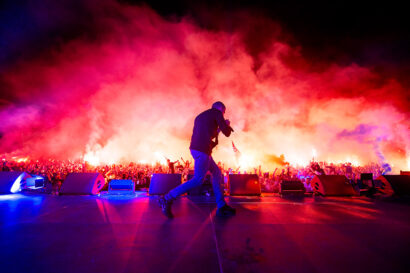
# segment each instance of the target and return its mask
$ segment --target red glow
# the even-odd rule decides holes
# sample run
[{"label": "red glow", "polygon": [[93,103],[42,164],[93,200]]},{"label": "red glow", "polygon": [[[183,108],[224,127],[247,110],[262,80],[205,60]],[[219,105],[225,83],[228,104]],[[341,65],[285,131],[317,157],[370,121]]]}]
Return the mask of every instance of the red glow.
[{"label": "red glow", "polygon": [[16,95],[20,102],[0,109],[1,153],[12,153],[33,158],[45,157],[62,158],[88,158],[91,164],[131,161],[156,162],[164,155],[170,158],[190,157],[188,148],[195,115],[208,108],[217,99],[227,104],[227,115],[235,130],[232,138],[243,156],[242,162],[237,162],[228,139],[222,137],[214,155],[215,159],[233,165],[271,167],[278,163],[271,159],[283,154],[285,160],[293,164],[306,164],[312,157],[312,148],[316,154],[315,159],[336,162],[349,160],[364,163],[379,160],[374,150],[378,147],[388,161],[398,169],[405,169],[410,163],[409,101],[405,94],[409,92],[395,78],[387,78],[368,67],[362,67],[354,63],[344,66],[328,63],[319,71],[311,69],[315,64],[310,64],[301,54],[300,47],[293,47],[273,36],[268,38],[257,58],[250,53],[246,27],[230,32],[203,30],[186,18],[179,22],[169,22],[147,7],[132,7],[106,0],[104,5],[122,15],[122,20],[109,17],[104,10],[96,7],[95,11],[101,31],[98,41],[77,39],[64,44],[60,48],[29,60],[19,62],[4,72],[2,79]]}]

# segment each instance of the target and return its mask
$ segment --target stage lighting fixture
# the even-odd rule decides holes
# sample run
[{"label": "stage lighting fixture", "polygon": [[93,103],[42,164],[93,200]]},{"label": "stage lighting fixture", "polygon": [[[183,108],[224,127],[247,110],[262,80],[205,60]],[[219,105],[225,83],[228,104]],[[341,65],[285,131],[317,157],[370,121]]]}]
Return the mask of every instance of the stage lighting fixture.
[{"label": "stage lighting fixture", "polygon": [[35,175],[26,179],[26,186],[24,186],[28,189],[32,189],[33,190],[37,189],[42,188],[45,186],[45,178],[41,176],[37,175]]},{"label": "stage lighting fixture", "polygon": [[28,178],[32,177],[30,175],[24,172],[0,172],[0,193],[4,194],[15,193],[20,192],[21,190],[26,188],[27,177]]}]

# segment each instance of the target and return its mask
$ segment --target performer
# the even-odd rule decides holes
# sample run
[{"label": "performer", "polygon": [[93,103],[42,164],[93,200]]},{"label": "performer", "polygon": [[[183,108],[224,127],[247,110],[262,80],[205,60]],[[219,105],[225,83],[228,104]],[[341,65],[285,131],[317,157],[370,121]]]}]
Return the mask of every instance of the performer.
[{"label": "performer", "polygon": [[162,211],[167,217],[172,218],[173,216],[171,208],[173,201],[179,196],[202,183],[208,171],[212,173],[212,183],[217,206],[217,216],[230,216],[235,214],[236,210],[227,205],[224,199],[223,192],[221,188],[221,184],[223,177],[221,171],[211,156],[212,150],[218,143],[218,128],[228,138],[233,130],[230,126],[230,121],[224,119],[226,108],[223,103],[218,101],[213,104],[211,108],[199,114],[195,119],[192,137],[191,138],[190,150],[194,160],[194,177],[190,180],[180,185],[173,189],[167,194],[158,200],[161,207]]}]

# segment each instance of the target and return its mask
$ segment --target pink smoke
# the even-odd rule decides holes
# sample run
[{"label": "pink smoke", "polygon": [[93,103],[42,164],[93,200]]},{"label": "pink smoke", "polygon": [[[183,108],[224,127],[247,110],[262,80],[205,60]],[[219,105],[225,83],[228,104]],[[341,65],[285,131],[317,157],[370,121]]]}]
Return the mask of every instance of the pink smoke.
[{"label": "pink smoke", "polygon": [[[125,161],[161,161],[165,156],[172,158],[189,157],[189,141],[195,116],[219,99],[227,105],[227,116],[235,129],[233,140],[247,160],[248,167],[260,165],[270,167],[276,164],[272,159],[282,154],[292,164],[307,164],[312,157],[311,150],[315,149],[318,159],[336,162],[351,160],[362,164],[378,160],[378,152],[383,153],[386,160],[397,169],[407,169],[406,160],[410,158],[409,101],[406,95],[408,91],[397,79],[377,73],[371,68],[352,63],[346,66],[330,63],[314,64],[301,54],[301,48],[288,44],[278,24],[264,18],[259,20],[252,14],[241,13],[239,18],[267,22],[269,26],[268,36],[260,48],[251,43],[252,31],[247,24],[239,23],[231,31],[202,29],[187,17],[179,21],[166,20],[146,6],[130,6],[107,0],[92,9],[97,38],[72,40],[36,57],[18,62],[7,68],[1,79],[15,95],[19,103],[4,104],[0,111],[1,153],[28,155],[33,158],[92,158],[101,163],[113,163]],[[214,153],[215,160],[237,165],[229,139],[223,138]],[[379,151],[374,151],[376,141]]]}]

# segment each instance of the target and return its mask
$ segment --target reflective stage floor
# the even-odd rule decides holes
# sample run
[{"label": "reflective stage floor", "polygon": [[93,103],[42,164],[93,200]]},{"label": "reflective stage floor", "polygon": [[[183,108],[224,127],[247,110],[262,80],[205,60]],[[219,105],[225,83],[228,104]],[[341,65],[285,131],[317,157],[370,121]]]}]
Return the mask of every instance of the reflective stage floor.
[{"label": "reflective stage floor", "polygon": [[132,197],[103,196],[63,196],[24,194],[0,195],[0,272],[199,272],[395,272],[410,272],[410,201],[377,201],[366,198],[306,197],[302,199],[285,199],[278,196],[227,198],[230,204],[237,209],[237,215],[226,220],[215,217],[215,208],[211,197],[182,198],[176,201],[173,207],[175,218],[169,221],[162,215],[155,198],[141,192]]}]

